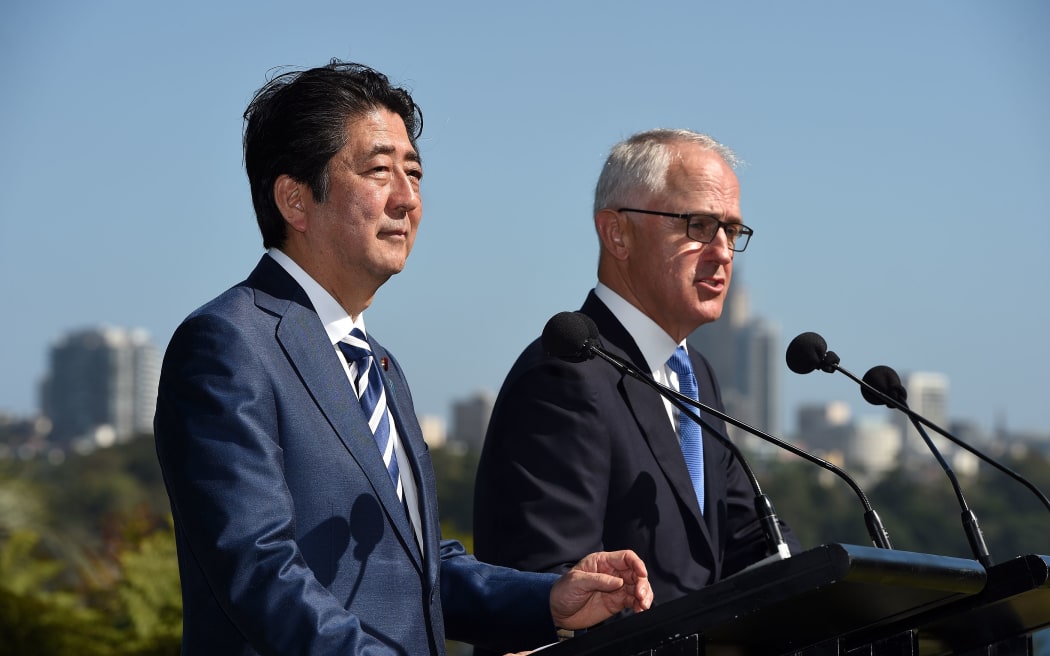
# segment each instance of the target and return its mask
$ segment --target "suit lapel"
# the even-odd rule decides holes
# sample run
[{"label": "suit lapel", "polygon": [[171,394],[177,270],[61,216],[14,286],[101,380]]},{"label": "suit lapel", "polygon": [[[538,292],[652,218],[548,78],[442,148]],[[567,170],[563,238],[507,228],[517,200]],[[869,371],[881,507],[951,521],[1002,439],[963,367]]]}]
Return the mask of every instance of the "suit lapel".
[{"label": "suit lapel", "polygon": [[418,545],[402,504],[390,482],[390,478],[361,408],[351,387],[338,356],[306,294],[281,266],[266,256],[248,280],[257,291],[256,302],[258,306],[281,317],[278,324],[276,338],[302,382],[343,445],[364,473],[406,550],[410,552],[417,567],[422,568]]},{"label": "suit lapel", "polygon": [[[684,507],[695,522],[697,530],[710,553],[712,562],[716,562],[714,544],[708,525],[700,511],[699,504],[682,454],[677,435],[670,423],[661,396],[647,385],[625,374],[618,385],[622,397],[632,413],[655,459],[678,499],[680,506]],[[629,361],[644,373],[650,370],[634,340],[606,306],[591,292],[581,310],[594,320],[599,329],[605,348]],[[705,481],[709,461],[705,458]]]}]

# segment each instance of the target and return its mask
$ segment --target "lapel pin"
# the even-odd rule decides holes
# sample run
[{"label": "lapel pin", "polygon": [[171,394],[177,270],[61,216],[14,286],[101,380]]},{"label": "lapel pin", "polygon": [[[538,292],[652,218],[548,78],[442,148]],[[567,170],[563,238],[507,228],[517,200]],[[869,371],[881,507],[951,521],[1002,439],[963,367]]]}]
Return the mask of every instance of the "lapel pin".
[{"label": "lapel pin", "polygon": [[388,371],[389,367],[389,363],[388,358],[384,356],[380,358],[380,364],[382,368],[384,371]]}]

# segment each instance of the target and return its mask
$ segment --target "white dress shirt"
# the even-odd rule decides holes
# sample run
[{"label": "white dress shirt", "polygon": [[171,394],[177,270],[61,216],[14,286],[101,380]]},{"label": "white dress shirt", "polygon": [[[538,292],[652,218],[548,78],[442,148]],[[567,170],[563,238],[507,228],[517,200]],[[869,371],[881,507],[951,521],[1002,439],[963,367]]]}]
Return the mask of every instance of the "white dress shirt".
[{"label": "white dress shirt", "polygon": [[[671,358],[678,346],[686,346],[686,340],[677,343],[657,324],[640,310],[610,288],[599,282],[594,289],[596,295],[609,309],[630,335],[638,346],[654,380],[679,392],[678,375],[667,365],[667,361]],[[673,429],[678,433],[677,409],[668,399],[661,397]]]},{"label": "white dress shirt", "polygon": [[[271,247],[266,253],[273,259],[304,289],[325,328],[333,349],[342,364],[352,390],[356,372],[356,365],[347,362],[337,344],[356,327],[366,335],[363,314],[352,318],[335,298],[284,252]],[[421,549],[422,549],[422,531],[419,507],[418,488],[406,452],[391,413],[391,436],[394,440],[395,456],[397,460],[403,496],[408,513]]]}]

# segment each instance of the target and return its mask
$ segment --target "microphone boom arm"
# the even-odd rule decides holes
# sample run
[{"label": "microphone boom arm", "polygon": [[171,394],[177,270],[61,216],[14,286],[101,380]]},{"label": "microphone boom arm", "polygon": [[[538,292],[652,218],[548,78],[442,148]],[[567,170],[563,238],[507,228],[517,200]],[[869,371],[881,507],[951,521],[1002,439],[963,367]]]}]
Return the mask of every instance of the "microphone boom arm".
[{"label": "microphone boom arm", "polygon": [[[712,415],[736,427],[755,435],[796,455],[812,462],[834,473],[847,482],[863,504],[866,528],[875,547],[886,549],[892,549],[887,532],[864,492],[845,472],[831,463],[806,452],[782,440],[750,426],[730,416],[696,400],[687,397],[672,389],[659,385],[653,380],[593,343],[589,341],[584,345],[592,354],[610,363],[622,373],[629,375],[649,386],[662,395],[666,392],[672,396],[667,399],[725,444],[742,463],[746,462],[736,445],[711,427],[690,410],[682,406],[687,404]],[[745,464],[744,468],[759,494],[755,501],[761,517],[765,511],[759,507],[759,497],[765,499],[764,504],[769,505],[768,512],[772,515],[772,507],[767,498],[762,494],[758,483],[749,467]],[[773,523],[776,535],[780,535],[780,530],[774,519]],[[786,547],[781,536],[779,541]]]},{"label": "microphone boom arm", "polygon": [[946,438],[953,443],[969,452],[1026,487],[1050,510],[1050,499],[1032,483],[1022,476],[974,447],[968,444],[926,418],[911,410],[906,404],[902,405],[895,399],[881,390],[856,376],[838,365],[833,365],[836,369],[881,399],[888,407],[898,409],[905,413],[917,428],[923,434],[918,425],[924,425]]}]

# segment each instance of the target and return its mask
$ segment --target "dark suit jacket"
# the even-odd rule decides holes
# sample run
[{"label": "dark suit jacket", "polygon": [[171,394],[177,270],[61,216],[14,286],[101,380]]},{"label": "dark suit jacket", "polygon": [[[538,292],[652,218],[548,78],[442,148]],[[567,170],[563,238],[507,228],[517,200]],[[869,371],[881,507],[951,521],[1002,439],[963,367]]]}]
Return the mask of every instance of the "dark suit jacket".
[{"label": "dark suit jacket", "polygon": [[[657,604],[676,598],[715,582],[766,556],[765,544],[754,506],[754,493],[739,462],[723,444],[704,431],[706,513],[701,514],[676,435],[659,394],[599,359],[573,364],[545,355],[538,340],[526,348],[506,378],[495,405],[484,444],[476,480],[474,532],[476,557],[484,561],[536,571],[561,572],[592,550],[632,549],[645,561]],[[605,348],[645,371],[650,371],[633,339],[592,291],[581,310],[596,322]],[[719,410],[723,408],[713,370],[700,353],[690,351],[702,402]],[[702,417],[724,434],[725,424],[712,416]],[[783,527],[794,551],[799,549],[790,532]]]},{"label": "dark suit jacket", "polygon": [[412,464],[409,472],[419,485],[423,536],[421,551],[403,504],[398,499],[341,364],[304,290],[275,262],[266,255],[248,279],[192,314],[175,332],[164,359],[155,423],[157,450],[174,514],[184,609],[183,653],[196,655],[299,654],[443,654],[445,637],[514,650],[555,640],[548,595],[555,576],[520,573],[479,563],[456,542],[441,542],[434,474],[402,369],[383,347],[371,340],[376,358],[387,357],[390,364],[384,376],[389,406]]}]

